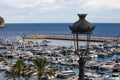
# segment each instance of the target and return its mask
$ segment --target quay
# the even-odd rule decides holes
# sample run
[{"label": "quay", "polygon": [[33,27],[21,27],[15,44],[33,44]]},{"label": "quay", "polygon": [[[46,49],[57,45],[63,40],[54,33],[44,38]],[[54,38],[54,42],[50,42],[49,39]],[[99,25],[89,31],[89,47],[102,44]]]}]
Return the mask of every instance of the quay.
[{"label": "quay", "polygon": [[[63,40],[74,40],[74,37],[73,36],[61,35],[48,35],[34,34],[28,34],[30,35],[26,35],[25,34],[24,39],[50,39]],[[104,42],[106,40],[120,40],[120,38],[106,37],[95,37],[91,36],[90,41],[95,42]],[[81,41],[85,41],[86,40],[86,36],[80,36],[77,38]]]}]

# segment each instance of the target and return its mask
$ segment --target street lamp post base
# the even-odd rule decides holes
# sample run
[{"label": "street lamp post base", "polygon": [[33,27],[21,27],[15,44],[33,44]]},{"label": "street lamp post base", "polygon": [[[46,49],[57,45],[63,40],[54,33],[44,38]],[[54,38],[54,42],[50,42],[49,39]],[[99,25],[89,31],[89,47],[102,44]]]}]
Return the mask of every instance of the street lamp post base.
[{"label": "street lamp post base", "polygon": [[77,80],[84,80],[84,68],[85,62],[86,62],[84,57],[80,57],[79,62],[78,60],[79,66],[79,79]]}]

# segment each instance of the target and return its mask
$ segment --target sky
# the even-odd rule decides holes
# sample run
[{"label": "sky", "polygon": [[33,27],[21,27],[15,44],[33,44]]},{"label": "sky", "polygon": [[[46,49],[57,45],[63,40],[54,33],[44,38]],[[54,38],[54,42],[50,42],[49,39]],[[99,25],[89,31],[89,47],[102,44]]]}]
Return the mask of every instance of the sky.
[{"label": "sky", "polygon": [[0,0],[0,16],[2,16],[5,20],[6,23],[73,23],[79,19],[77,15],[78,14],[87,14],[86,19],[88,21],[92,23],[120,23],[120,0]]}]

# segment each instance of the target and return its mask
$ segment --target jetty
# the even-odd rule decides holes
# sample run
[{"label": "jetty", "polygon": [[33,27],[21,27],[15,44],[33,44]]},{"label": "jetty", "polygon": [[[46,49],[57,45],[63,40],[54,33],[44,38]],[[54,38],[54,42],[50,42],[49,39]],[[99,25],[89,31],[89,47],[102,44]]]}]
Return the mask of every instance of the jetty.
[{"label": "jetty", "polygon": [[[25,34],[24,39],[49,39],[62,40],[74,40],[74,37],[73,36],[63,35],[48,35],[34,34],[28,34],[30,35],[26,35]],[[90,41],[97,42],[102,42],[106,40],[120,40],[120,38],[106,37],[95,37],[91,36]],[[78,40],[82,41],[86,41],[86,36],[80,36],[79,35]]]}]

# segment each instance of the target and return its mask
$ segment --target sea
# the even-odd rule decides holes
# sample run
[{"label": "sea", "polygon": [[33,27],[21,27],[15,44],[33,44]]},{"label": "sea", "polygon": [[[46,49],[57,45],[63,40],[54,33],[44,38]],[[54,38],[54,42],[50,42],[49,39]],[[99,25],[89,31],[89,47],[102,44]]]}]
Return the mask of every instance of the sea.
[{"label": "sea", "polygon": [[[5,28],[0,28],[0,38],[13,38],[17,36],[23,36],[29,34],[42,34],[57,35],[72,35],[71,30],[69,28],[70,24],[72,27],[73,23],[6,23],[5,26]],[[120,37],[120,23],[92,23],[93,26],[95,26],[95,30],[93,32],[91,36],[95,36],[106,37]]]},{"label": "sea", "polygon": [[[46,35],[44,34],[49,35],[64,35],[68,36],[72,35],[71,30],[69,28],[70,25],[73,25],[73,23],[6,23],[4,28],[0,28],[0,40],[1,38],[6,39],[6,38],[9,39],[14,39],[20,37],[22,37],[29,34],[41,34]],[[120,38],[120,23],[92,23],[93,26],[95,26],[95,29],[91,35],[91,36],[104,37],[109,37]],[[59,40],[60,41],[56,40],[52,40],[53,43],[55,43],[60,46],[70,46],[72,44],[73,46],[73,42],[69,41]],[[0,80],[5,80],[4,76],[4,72],[0,72]],[[100,59],[105,61],[111,59],[109,58],[105,58],[107,59]],[[32,79],[29,80],[37,80],[37,78],[35,77],[32,78]],[[78,73],[78,69],[76,68],[73,69]],[[59,80],[63,80],[61,79],[56,79]],[[84,43],[83,41],[82,43]]]}]

